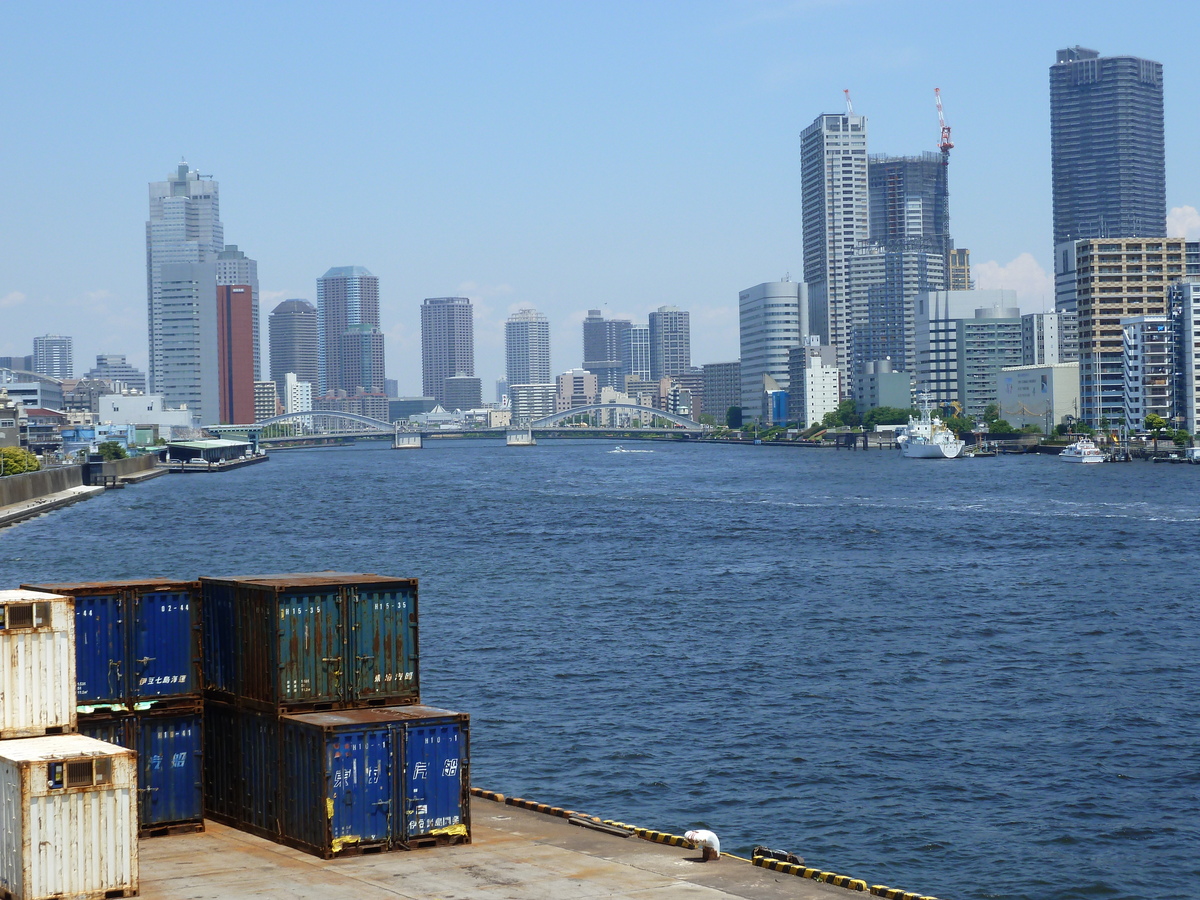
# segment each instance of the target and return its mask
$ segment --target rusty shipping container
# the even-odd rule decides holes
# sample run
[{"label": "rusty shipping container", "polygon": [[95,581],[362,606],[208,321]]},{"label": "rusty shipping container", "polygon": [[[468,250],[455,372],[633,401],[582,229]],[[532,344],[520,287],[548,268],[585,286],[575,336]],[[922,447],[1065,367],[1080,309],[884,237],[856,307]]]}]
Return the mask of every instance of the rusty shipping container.
[{"label": "rusty shipping container", "polygon": [[79,733],[137,751],[138,784],[137,807],[139,837],[153,837],[203,830],[203,708],[199,701],[194,701],[189,708],[153,709],[127,713],[80,714],[78,721]]},{"label": "rusty shipping container", "polygon": [[140,704],[170,705],[200,697],[198,595],[198,583],[165,579],[144,579],[131,581],[29,585],[24,587],[70,596],[75,599],[75,647],[77,703],[87,710],[102,708],[133,708]]},{"label": "rusty shipping container", "polygon": [[0,742],[0,873],[0,894],[16,900],[40,900],[69,897],[78,900],[134,896],[138,889],[138,855],[135,801],[137,782],[134,752],[81,735],[71,734]]},{"label": "rusty shipping container", "polygon": [[0,739],[28,737],[74,731],[76,724],[73,599],[31,590],[0,590]]},{"label": "rusty shipping container", "polygon": [[344,855],[470,842],[469,793],[469,715],[417,705],[289,715],[281,717],[281,781],[287,786],[280,798],[280,839],[284,843],[325,858]]},{"label": "rusty shipping container", "polygon": [[280,777],[279,719],[277,715],[206,699],[204,706],[204,794],[205,815],[215,820],[269,839],[278,840]]},{"label": "rusty shipping container", "polygon": [[367,574],[322,573],[202,578],[203,662],[206,696],[274,712],[307,711],[419,703],[418,595],[417,580]]}]

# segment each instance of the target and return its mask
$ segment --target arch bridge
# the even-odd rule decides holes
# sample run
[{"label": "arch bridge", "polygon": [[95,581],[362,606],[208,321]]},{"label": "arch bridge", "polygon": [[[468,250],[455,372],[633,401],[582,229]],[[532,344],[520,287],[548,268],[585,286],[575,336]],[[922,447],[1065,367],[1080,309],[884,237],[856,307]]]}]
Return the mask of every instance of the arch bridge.
[{"label": "arch bridge", "polygon": [[263,431],[273,425],[296,425],[296,433],[288,437],[319,436],[325,437],[344,436],[393,435],[397,429],[393,424],[374,418],[353,413],[328,410],[312,410],[279,415],[250,424],[215,425],[205,426],[208,431],[221,434],[246,434]]},{"label": "arch bridge", "polygon": [[636,404],[624,403],[605,403],[576,407],[534,420],[530,424],[530,428],[545,428],[582,414],[620,410],[638,413],[643,421],[659,418],[666,420],[686,431],[703,431],[704,426],[695,421],[680,415]]}]

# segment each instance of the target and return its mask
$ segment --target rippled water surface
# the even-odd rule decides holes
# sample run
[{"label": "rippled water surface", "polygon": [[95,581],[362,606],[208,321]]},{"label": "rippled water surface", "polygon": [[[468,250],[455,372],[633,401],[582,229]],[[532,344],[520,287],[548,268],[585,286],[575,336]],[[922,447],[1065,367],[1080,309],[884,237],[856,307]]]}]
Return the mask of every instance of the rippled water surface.
[{"label": "rippled water surface", "polygon": [[438,442],[417,453],[373,448],[277,452],[268,464],[216,476],[167,476],[0,531],[0,587],[29,581],[343,569],[421,578],[422,680],[425,701],[473,714],[473,781],[478,786],[677,833],[700,824],[716,830],[727,850],[745,854],[755,842],[793,850],[820,868],[943,898],[1172,898],[1193,895],[1200,880],[1200,589],[1200,468],[1146,464],[1074,466],[1037,456],[949,462],[903,460],[892,454],[739,446],[626,444],[653,453],[612,453],[613,443],[580,440],[509,449],[496,442]]}]

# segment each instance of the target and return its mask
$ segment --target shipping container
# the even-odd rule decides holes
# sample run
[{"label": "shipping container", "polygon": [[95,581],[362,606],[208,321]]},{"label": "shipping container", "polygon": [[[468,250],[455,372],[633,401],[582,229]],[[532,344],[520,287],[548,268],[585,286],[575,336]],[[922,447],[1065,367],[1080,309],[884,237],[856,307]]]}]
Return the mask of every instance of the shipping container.
[{"label": "shipping container", "polygon": [[135,801],[137,782],[134,752],[78,734],[0,741],[0,894],[18,900],[71,897],[80,900],[134,896],[138,889],[138,855]]},{"label": "shipping container", "polygon": [[129,708],[149,704],[166,705],[200,696],[198,585],[194,582],[157,579],[27,586],[36,589],[75,597],[76,639],[77,703],[89,710],[100,707]]},{"label": "shipping container", "polygon": [[149,837],[203,830],[203,709],[198,702],[187,709],[110,714],[80,714],[78,722],[79,733],[137,751],[138,783],[137,807],[139,836]]},{"label": "shipping container", "polygon": [[270,839],[278,839],[279,767],[279,719],[272,714],[207,699],[204,705],[204,794],[205,816]]},{"label": "shipping container", "polygon": [[73,599],[32,590],[0,590],[0,740],[72,732],[76,724]]},{"label": "shipping container", "polygon": [[288,715],[281,718],[281,779],[288,788],[281,793],[280,838],[284,843],[325,858],[350,854],[469,842],[469,715],[416,705]]},{"label": "shipping container", "polygon": [[203,599],[203,666],[208,697],[275,712],[310,711],[419,702],[418,597],[416,580],[366,574],[324,573],[254,576],[201,579]]}]

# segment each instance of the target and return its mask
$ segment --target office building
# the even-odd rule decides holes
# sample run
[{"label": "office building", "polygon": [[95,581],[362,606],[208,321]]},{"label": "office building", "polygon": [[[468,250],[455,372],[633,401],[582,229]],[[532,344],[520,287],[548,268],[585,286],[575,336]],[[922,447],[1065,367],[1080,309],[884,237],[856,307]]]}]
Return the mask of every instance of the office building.
[{"label": "office building", "polygon": [[313,391],[314,385],[310,382],[300,379],[296,372],[287,372],[283,378],[284,390],[280,399],[286,413],[290,414],[311,411],[313,407]]},{"label": "office building", "polygon": [[811,332],[820,336],[823,343],[834,347],[839,367],[845,377],[849,375],[850,353],[849,262],[856,248],[869,239],[867,122],[864,116],[827,114],[819,116],[801,133],[801,166],[804,281],[807,285]]},{"label": "office building", "polygon": [[679,389],[682,397],[689,410],[688,415],[694,420],[698,420],[700,415],[709,411],[705,406],[704,376],[701,367],[693,367],[670,378]]},{"label": "office building", "polygon": [[[841,396],[840,374],[833,348],[821,344],[818,336],[808,336],[802,344],[791,348],[788,353],[788,379],[786,420],[796,423],[801,428],[821,422],[827,413],[836,411]],[[767,374],[764,378],[768,385],[774,381]],[[779,424],[781,420],[773,420],[771,424]]]},{"label": "office building", "polygon": [[585,369],[575,368],[561,374],[556,379],[556,388],[555,411],[560,412],[570,409],[596,404],[600,391],[600,387],[597,375]]},{"label": "office building", "polygon": [[[362,365],[345,359],[343,354],[348,350],[352,353],[361,348],[362,342],[356,338],[343,340],[351,326],[365,325],[379,327],[379,279],[362,266],[332,267],[317,280],[319,391],[322,395],[338,391],[354,392]],[[377,391],[383,393],[382,365],[379,365]],[[354,366],[354,372],[347,371],[347,365]],[[361,329],[353,334],[361,335]]]},{"label": "office building", "polygon": [[969,290],[973,288],[969,258],[970,250],[963,248],[955,248],[949,252],[948,290]]},{"label": "office building", "polygon": [[223,250],[216,255],[217,285],[248,285],[251,289],[252,340],[254,351],[254,371],[256,380],[263,379],[263,356],[261,346],[261,339],[258,272],[256,260],[251,259],[235,245],[224,245]]},{"label": "office building", "polygon": [[663,306],[649,314],[650,372],[651,379],[677,376],[686,372],[691,368],[690,342],[690,313],[675,306]]},{"label": "office building", "polygon": [[[181,382],[180,355],[178,345],[168,351],[167,342],[174,343],[171,329],[166,328],[162,292],[162,266],[167,265],[212,263],[224,248],[223,227],[219,218],[219,187],[217,181],[202,176],[182,161],[166,181],[149,183],[149,219],[146,224],[148,307],[149,385],[150,391],[163,393],[170,405],[185,392],[196,398],[204,393],[215,404],[215,382],[203,388],[198,384],[185,387]],[[177,324],[178,305],[176,301],[171,315]],[[203,313],[206,319],[215,315],[215,307]],[[205,286],[205,297],[215,297],[215,291],[209,293]],[[215,288],[216,273],[214,264],[212,279]],[[210,407],[211,415],[216,415],[216,405]]]},{"label": "office building", "polygon": [[733,407],[742,408],[741,361],[727,362],[706,364],[701,367],[703,380],[704,414],[711,417],[717,426],[727,425],[729,410]]},{"label": "office building", "polygon": [[34,358],[32,354],[25,356],[4,356],[0,357],[0,368],[18,371],[23,371],[34,372]]},{"label": "office building", "polygon": [[395,399],[399,396],[398,383],[397,379],[384,378],[384,392],[388,397],[390,399]]},{"label": "office building", "polygon": [[73,357],[72,340],[71,336],[55,335],[46,335],[33,338],[33,371],[39,374],[61,379],[73,379]]},{"label": "office building", "polygon": [[1031,313],[1022,315],[1022,366],[1053,365],[1067,360],[1063,359],[1060,351],[1062,316],[1057,313]]},{"label": "office building", "polygon": [[808,290],[806,284],[785,280],[760,284],[739,292],[739,328],[741,392],[740,401],[745,422],[766,421],[769,411],[763,408],[763,375],[770,375],[785,391],[789,384],[789,350],[800,345],[802,338],[808,335]]},{"label": "office building", "polygon": [[495,402],[498,404],[504,404],[508,395],[508,387],[509,383],[506,378],[497,379],[495,386],[496,393],[495,396]]},{"label": "office building", "polygon": [[377,325],[366,323],[346,325],[339,339],[339,351],[341,370],[341,389],[351,394],[362,393],[387,395],[385,388],[385,376],[384,335]]},{"label": "office building", "polygon": [[481,380],[478,376],[462,374],[443,379],[444,400],[442,404],[449,411],[478,409],[482,407],[482,393]]},{"label": "office building", "polygon": [[582,324],[583,348],[583,368],[596,375],[600,387],[611,387],[622,391],[625,385],[627,348],[629,341],[628,334],[633,324],[627,319],[605,319],[600,309],[589,310]]},{"label": "office building", "polygon": [[851,349],[851,369],[857,374],[867,363],[878,360],[890,360],[897,371],[912,372],[915,366],[915,322],[914,299],[919,292],[944,290],[945,286],[945,256],[933,240],[915,237],[894,240],[886,244],[867,244],[857,249],[849,262],[850,281],[849,295]]},{"label": "office building", "polygon": [[1165,314],[1124,317],[1121,322],[1123,340],[1122,365],[1124,384],[1124,413],[1114,424],[1123,423],[1135,430],[1143,428],[1147,416],[1156,415],[1171,424],[1176,408],[1174,367],[1175,355],[1175,343],[1170,317]]},{"label": "office building", "polygon": [[621,357],[626,378],[641,381],[646,381],[650,379],[650,333],[648,324],[632,324],[624,335]]},{"label": "office building", "polygon": [[896,371],[890,360],[883,359],[866,362],[855,374],[855,382],[853,394],[856,405],[856,410],[860,415],[874,408],[885,407],[897,409],[908,409],[913,406],[912,397],[912,375],[906,371]]},{"label": "office building", "polygon": [[534,421],[553,414],[556,409],[556,400],[558,388],[556,383],[543,384],[509,385],[510,406],[513,425],[527,426]]},{"label": "office building", "polygon": [[1077,241],[1075,246],[1079,360],[1080,364],[1081,417],[1093,429],[1125,418],[1125,390],[1123,364],[1124,336],[1121,320],[1128,317],[1166,315],[1169,284],[1185,277],[1185,242],[1181,239],[1116,238]]},{"label": "office building", "polygon": [[422,390],[424,395],[434,397],[442,407],[447,407],[444,381],[455,375],[475,375],[473,311],[470,299],[463,297],[425,298],[421,310]]},{"label": "office building", "polygon": [[116,392],[127,391],[145,393],[147,388],[146,374],[126,362],[126,354],[97,354],[95,366],[83,377],[92,380],[100,380],[108,382]]},{"label": "office building", "polygon": [[1200,282],[1193,277],[1170,285],[1168,299],[1168,311],[1173,337],[1174,356],[1172,362],[1174,409],[1170,420],[1174,428],[1181,428],[1194,435],[1200,430],[1200,341]]},{"label": "office building", "polygon": [[286,394],[284,380],[287,373],[294,373],[299,380],[312,384],[314,389],[320,384],[320,368],[318,314],[315,306],[304,299],[289,299],[278,304],[269,316],[269,375],[276,383],[282,396]]},{"label": "office building", "polygon": [[1055,63],[1050,70],[1051,138],[1054,233],[1055,245],[1082,239],[1113,237],[1166,237],[1166,213],[1163,72],[1161,63],[1130,56],[1101,57],[1097,51],[1076,46],[1058,51]]},{"label": "office building", "polygon": [[928,393],[935,407],[960,402],[966,415],[981,416],[989,403],[997,402],[996,377],[1001,368],[1022,365],[1022,325],[1015,292],[1010,290],[922,292],[916,296],[916,337],[917,353],[916,388],[919,393]]},{"label": "office building", "polygon": [[274,381],[254,381],[254,421],[259,422],[273,417],[280,413],[280,407],[277,389]]},{"label": "office building", "polygon": [[150,392],[162,394],[167,407],[176,408],[186,405],[199,425],[220,423],[221,405],[215,261],[199,263],[165,263],[158,268],[159,280],[156,288],[158,317],[161,331],[152,378],[157,377],[158,389]]},{"label": "office building", "polygon": [[1079,417],[1079,362],[1062,362],[1052,364],[1026,365],[1002,368],[998,376],[997,391],[1000,418],[1019,429],[1031,425],[1050,435],[1056,426]]},{"label": "office building", "polygon": [[255,367],[252,320],[253,312],[251,285],[218,285],[216,289],[219,399],[219,424],[242,424],[256,421]]},{"label": "office building", "polygon": [[506,377],[507,384],[552,383],[550,356],[550,330],[548,318],[534,309],[522,309],[510,316],[505,323]]}]

